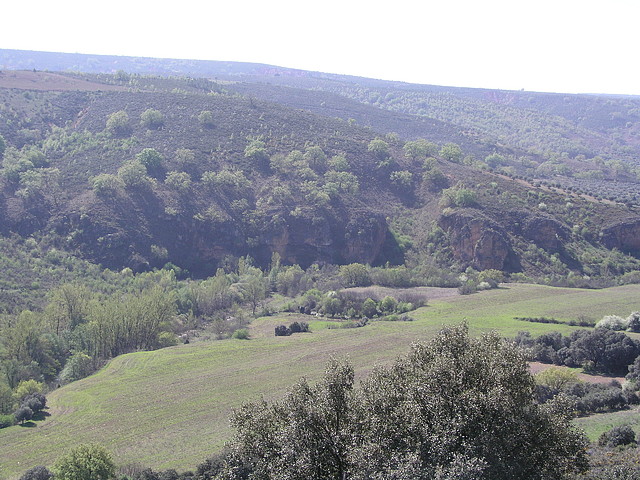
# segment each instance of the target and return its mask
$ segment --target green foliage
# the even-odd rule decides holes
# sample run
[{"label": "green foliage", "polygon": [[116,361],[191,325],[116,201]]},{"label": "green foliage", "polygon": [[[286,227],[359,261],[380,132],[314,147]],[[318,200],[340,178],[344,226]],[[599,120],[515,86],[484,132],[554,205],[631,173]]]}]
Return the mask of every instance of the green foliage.
[{"label": "green foliage", "polygon": [[15,422],[24,425],[25,421],[30,421],[33,417],[34,413],[32,409],[26,406],[21,406],[15,411],[14,416]]},{"label": "green foliage", "polygon": [[367,286],[371,284],[371,280],[370,278],[368,266],[358,263],[347,264],[339,267],[339,274],[343,282],[345,287]]},{"label": "green foliage", "polygon": [[146,186],[149,182],[149,178],[147,175],[147,168],[138,160],[134,160],[124,163],[118,170],[118,177],[122,182],[125,187],[132,188]]},{"label": "green foliage", "polygon": [[122,189],[125,185],[121,178],[115,175],[103,173],[96,176],[91,179],[92,189],[96,195],[104,198],[108,198],[114,195],[117,191]]},{"label": "green foliage", "polygon": [[14,406],[15,402],[12,390],[4,381],[0,381],[0,415],[5,414],[9,414],[14,411]]},{"label": "green foliage", "polygon": [[4,153],[6,149],[6,141],[2,135],[0,135],[0,160],[2,160]]},{"label": "green foliage", "polygon": [[328,165],[327,157],[323,150],[318,146],[310,146],[305,149],[304,156],[305,160],[310,168],[319,173],[321,173],[325,171]]},{"label": "green foliage", "polygon": [[485,156],[484,162],[491,168],[496,168],[503,165],[507,164],[506,160],[502,155],[494,153],[486,157]]},{"label": "green foliage", "polygon": [[92,359],[88,355],[83,352],[77,352],[70,357],[67,361],[59,376],[59,380],[63,384],[69,383],[83,378],[89,375],[95,371],[94,365]]},{"label": "green foliage", "polygon": [[201,125],[206,128],[212,128],[215,126],[213,112],[212,112],[208,110],[202,110],[198,115],[198,120]]},{"label": "green foliage", "polygon": [[[559,402],[542,406],[536,404],[533,397],[534,386],[525,357],[512,343],[491,335],[476,339],[469,338],[465,327],[444,329],[432,342],[415,344],[408,355],[388,367],[379,367],[358,387],[354,385],[354,371],[350,365],[332,360],[322,380],[314,386],[302,381],[291,388],[285,398],[271,405],[265,402],[246,404],[233,415],[232,422],[236,432],[221,468],[220,478],[232,478],[231,473],[241,467],[251,472],[252,478],[385,478],[563,479],[587,469],[586,440],[571,426],[569,409]],[[323,477],[316,477],[314,472],[323,472]]]},{"label": "green foliage", "polygon": [[343,155],[336,155],[330,159],[328,163],[331,169],[340,172],[348,172],[351,168],[348,159]]},{"label": "green foliage", "polygon": [[56,480],[109,480],[115,478],[115,465],[111,455],[105,448],[98,445],[80,445],[58,460],[54,466],[55,476]]},{"label": "green foliage", "polygon": [[477,195],[472,189],[465,188],[461,185],[456,185],[456,186],[448,188],[442,191],[441,195],[440,204],[443,207],[471,207],[477,204]]},{"label": "green foliage", "polygon": [[130,134],[131,132],[130,118],[126,111],[120,110],[109,115],[106,122],[106,129],[109,134],[113,136],[125,136]]},{"label": "green foliage", "polygon": [[233,332],[232,337],[233,338],[235,339],[248,340],[250,336],[249,334],[249,330],[245,328],[241,328],[243,329],[238,329]]},{"label": "green foliage", "polygon": [[570,370],[566,368],[557,368],[553,367],[544,370],[535,375],[535,380],[537,384],[546,386],[554,390],[560,391],[571,385],[582,383],[577,374],[574,370]]},{"label": "green foliage", "polygon": [[136,155],[136,160],[142,164],[146,169],[147,173],[153,177],[157,178],[163,170],[164,166],[164,159],[161,153],[156,150],[152,148],[146,148]]},{"label": "green foliage", "polygon": [[253,138],[255,139],[250,139],[244,151],[245,157],[251,159],[254,163],[259,164],[268,161],[269,158],[266,150],[266,146],[265,142],[258,138]]},{"label": "green foliage", "polygon": [[54,477],[53,473],[43,466],[36,466],[28,470],[21,476],[19,480],[52,480]]},{"label": "green foliage", "polygon": [[192,182],[191,177],[187,172],[181,172],[173,171],[168,173],[165,179],[165,183],[166,185],[182,194],[188,193],[190,191]]},{"label": "green foliage", "polygon": [[428,141],[424,139],[419,139],[415,141],[409,141],[404,144],[403,149],[405,156],[414,160],[425,159],[434,155],[438,153],[439,148],[435,143]]},{"label": "green foliage", "polygon": [[447,143],[442,146],[438,153],[440,157],[446,160],[457,163],[461,162],[463,157],[463,153],[459,145],[452,143]]},{"label": "green foliage", "polygon": [[14,425],[16,420],[15,421],[15,416],[12,414],[1,414],[0,412],[0,429],[9,427]]},{"label": "green foliage", "polygon": [[382,139],[378,137],[370,141],[367,148],[369,152],[371,152],[378,161],[383,161],[387,160],[390,156],[389,146],[387,142]]},{"label": "green foliage", "polygon": [[602,319],[595,324],[596,328],[605,328],[611,330],[627,330],[628,324],[625,319],[619,316],[615,315],[606,315]]},{"label": "green foliage", "polygon": [[16,388],[13,395],[16,400],[20,402],[29,395],[37,393],[44,393],[46,386],[42,383],[32,379],[29,380],[21,381]]},{"label": "green foliage", "polygon": [[413,176],[412,172],[406,171],[395,171],[390,174],[390,180],[393,185],[398,188],[404,188],[402,189],[410,188],[412,184]]},{"label": "green foliage", "polygon": [[623,425],[621,426],[617,426],[606,432],[601,435],[598,440],[598,445],[601,446],[614,447],[628,445],[636,445],[636,434],[632,427],[628,425]]},{"label": "green foliage", "polygon": [[140,115],[141,125],[144,127],[151,130],[156,130],[163,126],[165,121],[164,116],[159,110],[151,109],[147,109]]}]

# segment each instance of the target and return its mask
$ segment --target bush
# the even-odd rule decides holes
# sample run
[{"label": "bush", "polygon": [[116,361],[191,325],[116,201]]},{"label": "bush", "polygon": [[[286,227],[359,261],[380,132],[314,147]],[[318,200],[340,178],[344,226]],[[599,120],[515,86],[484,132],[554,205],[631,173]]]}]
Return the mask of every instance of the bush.
[{"label": "bush", "polygon": [[206,128],[212,128],[214,127],[214,123],[213,114],[211,111],[205,110],[200,112],[198,116],[198,120],[201,125]]},{"label": "bush", "polygon": [[95,445],[80,445],[65,456],[60,458],[55,465],[55,476],[56,480],[107,480],[115,477],[115,465],[110,454],[102,447]]},{"label": "bush", "polygon": [[106,124],[106,129],[109,134],[113,136],[125,136],[131,134],[131,128],[130,124],[129,115],[125,111],[121,110],[122,111],[115,112],[109,115]]},{"label": "bush", "polygon": [[309,328],[308,323],[304,322],[292,322],[294,323],[290,324],[289,329],[291,333],[301,333],[308,332]]},{"label": "bush", "polygon": [[19,480],[50,480],[54,478],[54,476],[52,472],[44,466],[37,466],[28,470],[21,476]]},{"label": "bush", "polygon": [[606,315],[596,324],[596,328],[604,328],[615,331],[624,330],[627,328],[628,324],[625,319],[619,316],[615,315]]},{"label": "bush", "polygon": [[153,109],[148,109],[141,114],[141,124],[145,127],[149,129],[158,129],[164,125],[164,115],[160,111]]},{"label": "bush", "polygon": [[14,425],[15,421],[15,419],[14,415],[7,414],[3,414],[1,415],[0,416],[0,429],[8,427]]},{"label": "bush", "polygon": [[83,352],[77,352],[68,359],[59,376],[60,383],[65,384],[81,379],[91,374],[95,370],[93,364],[92,360],[88,355]]},{"label": "bush", "polygon": [[633,444],[635,445],[636,443],[635,433],[631,426],[627,425],[624,425],[615,427],[601,435],[598,440],[598,445],[601,446],[614,447]]},{"label": "bush", "polygon": [[292,335],[290,330],[287,326],[283,325],[279,325],[275,327],[275,336],[288,336]]},{"label": "bush", "polygon": [[46,398],[43,394],[39,393],[34,393],[26,397],[22,402],[22,406],[25,406],[31,409],[34,414],[42,410],[46,407]]},{"label": "bush", "polygon": [[33,416],[33,412],[30,407],[24,406],[22,406],[18,408],[14,414],[16,424],[17,423],[25,424],[24,423],[24,422],[30,420]]},{"label": "bush", "polygon": [[242,328],[234,331],[232,335],[232,338],[245,340],[249,339],[249,333],[248,329],[244,328]]}]

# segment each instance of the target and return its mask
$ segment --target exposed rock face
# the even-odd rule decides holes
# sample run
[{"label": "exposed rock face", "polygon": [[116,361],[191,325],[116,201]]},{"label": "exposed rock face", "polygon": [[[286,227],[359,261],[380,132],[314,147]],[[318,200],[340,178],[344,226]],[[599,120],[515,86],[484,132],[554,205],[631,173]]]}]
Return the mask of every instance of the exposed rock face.
[{"label": "exposed rock face", "polygon": [[449,233],[451,247],[456,259],[479,270],[494,269],[513,271],[518,270],[517,261],[508,238],[502,227],[495,222],[480,214],[471,214],[463,212],[455,212],[451,214],[442,216],[439,221],[439,226]]},{"label": "exposed rock face", "polygon": [[305,267],[316,261],[335,263],[351,263],[356,262],[374,264],[379,261],[385,247],[389,241],[388,228],[385,218],[381,215],[364,212],[350,216],[346,224],[340,220],[332,221],[324,217],[314,218],[299,217],[295,218],[290,218],[279,226],[276,231],[265,233],[262,240],[266,247],[262,250],[278,252],[285,263],[296,263]]},{"label": "exposed rock face", "polygon": [[626,253],[630,253],[637,256],[640,255],[640,220],[635,220],[611,225],[603,230],[601,239],[603,244],[608,248],[616,248]]},{"label": "exposed rock face", "polygon": [[563,243],[569,236],[569,230],[557,221],[551,218],[546,217],[534,216],[526,219],[523,226],[522,233],[523,237],[534,242],[539,247],[552,253],[561,251]]}]

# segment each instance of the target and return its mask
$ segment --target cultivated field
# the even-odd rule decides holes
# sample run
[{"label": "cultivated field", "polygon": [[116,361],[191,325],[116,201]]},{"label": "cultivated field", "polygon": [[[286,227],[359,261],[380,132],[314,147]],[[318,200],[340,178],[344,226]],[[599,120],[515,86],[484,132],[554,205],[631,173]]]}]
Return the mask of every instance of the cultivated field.
[{"label": "cultivated field", "polygon": [[[507,336],[512,336],[522,329],[537,334],[552,331],[568,332],[578,327],[563,325],[530,323],[514,320],[516,316],[545,316],[567,321],[586,315],[595,319],[607,314],[627,315],[633,310],[640,310],[640,285],[602,290],[577,290],[518,284],[469,296],[453,296],[430,300],[427,306],[413,312],[414,322],[375,322],[363,328],[348,329],[330,328],[338,323],[326,319],[312,320],[310,316],[276,316],[257,319],[251,327],[252,339],[193,343],[151,352],[132,353],[115,358],[97,374],[48,394],[51,415],[31,428],[17,426],[0,430],[2,449],[0,478],[16,478],[28,468],[37,465],[50,465],[68,449],[81,443],[101,443],[113,453],[118,465],[137,463],[157,469],[175,468],[179,470],[192,469],[210,454],[219,450],[232,433],[229,427],[229,414],[244,401],[278,397],[293,383],[303,376],[313,380],[321,376],[326,360],[332,355],[349,358],[359,375],[367,374],[375,364],[388,362],[406,352],[410,342],[428,338],[444,324],[458,323],[466,319],[473,334],[494,329]],[[312,333],[273,337],[274,325],[291,322],[299,318],[311,324]]]}]

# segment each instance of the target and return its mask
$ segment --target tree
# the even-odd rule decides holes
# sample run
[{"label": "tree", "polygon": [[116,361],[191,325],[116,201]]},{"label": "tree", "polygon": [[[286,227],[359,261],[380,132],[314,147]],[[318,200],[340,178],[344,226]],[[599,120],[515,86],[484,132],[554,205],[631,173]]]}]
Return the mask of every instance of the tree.
[{"label": "tree", "polygon": [[45,388],[44,384],[33,379],[28,380],[24,380],[19,383],[14,392],[14,398],[20,402],[28,396],[36,393],[41,394]]},{"label": "tree", "polygon": [[61,458],[57,461],[54,468],[56,480],[106,480],[114,478],[115,474],[115,465],[109,452],[101,446],[95,445],[80,445]]},{"label": "tree", "polygon": [[449,161],[458,163],[462,160],[463,154],[461,149],[458,144],[452,143],[448,143],[443,145],[439,152],[440,157],[444,158],[444,159]]},{"label": "tree", "polygon": [[380,138],[376,138],[370,141],[367,148],[369,152],[373,153],[376,159],[380,161],[386,160],[390,155],[389,150],[389,146],[387,142]]},{"label": "tree", "polygon": [[4,414],[8,414],[12,412],[15,402],[13,397],[13,393],[10,387],[4,382],[0,382],[0,415]]},{"label": "tree", "polygon": [[148,129],[158,129],[164,125],[164,115],[160,111],[153,109],[146,109],[141,115],[141,124]]},{"label": "tree", "polygon": [[109,134],[113,136],[126,136],[131,133],[131,129],[129,116],[126,111],[122,110],[121,111],[115,112],[109,115],[106,122],[106,129]]},{"label": "tree", "polygon": [[14,412],[15,421],[19,423],[23,424],[27,421],[32,420],[34,412],[27,406],[21,406]]},{"label": "tree", "polygon": [[599,446],[615,447],[623,445],[636,444],[636,433],[630,425],[622,425],[620,426],[614,427],[608,431],[602,433],[597,441]]},{"label": "tree", "polygon": [[421,159],[425,159],[428,157],[435,155],[438,151],[438,146],[434,143],[428,141],[424,139],[419,139],[415,141],[409,141],[404,144],[403,149],[405,156],[414,160]]},{"label": "tree", "polygon": [[198,119],[199,123],[204,127],[209,129],[214,127],[215,126],[212,112],[207,110],[206,110],[199,112]]},{"label": "tree", "polygon": [[19,480],[51,480],[55,477],[52,472],[44,466],[37,466],[28,470],[21,476]]},{"label": "tree", "polygon": [[147,169],[139,160],[134,160],[124,163],[118,170],[118,176],[126,187],[133,188],[148,185],[149,179],[147,176]]},{"label": "tree", "polygon": [[191,178],[189,174],[185,172],[172,171],[168,173],[165,179],[165,184],[171,188],[174,189],[180,193],[184,194],[189,192],[191,187]]},{"label": "tree", "polygon": [[136,160],[142,164],[146,169],[147,173],[154,178],[158,178],[163,173],[164,169],[164,164],[163,166],[164,159],[161,153],[153,148],[146,148],[136,155]]},{"label": "tree", "polygon": [[0,136],[0,160],[2,160],[4,153],[6,149],[6,142],[3,136],[1,134]]},{"label": "tree", "polygon": [[92,359],[88,355],[83,352],[77,352],[69,358],[64,367],[60,373],[59,378],[60,382],[64,384],[83,378],[91,374],[95,370]]},{"label": "tree", "polygon": [[534,385],[525,354],[511,342],[490,333],[478,339],[469,337],[466,325],[443,329],[431,342],[414,344],[407,356],[386,367],[379,367],[357,387],[354,383],[354,371],[350,365],[332,359],[321,382],[312,386],[304,380],[292,387],[284,399],[270,404],[264,401],[245,405],[233,414],[232,423],[236,431],[219,478],[231,479],[239,467],[252,472],[244,478],[377,479],[454,479],[503,480],[516,478],[524,480],[564,479],[587,468],[586,439],[571,424],[571,408],[560,399],[539,406],[534,400]]},{"label": "tree", "polygon": [[95,194],[100,197],[107,198],[114,195],[120,189],[124,188],[124,183],[118,176],[104,173],[96,176],[91,179],[92,188]]},{"label": "tree", "polygon": [[346,287],[366,286],[371,285],[371,281],[368,267],[366,265],[358,263],[354,263],[340,266],[339,274]]}]

